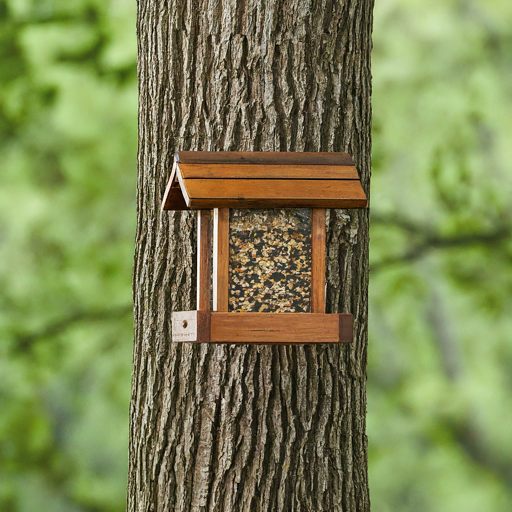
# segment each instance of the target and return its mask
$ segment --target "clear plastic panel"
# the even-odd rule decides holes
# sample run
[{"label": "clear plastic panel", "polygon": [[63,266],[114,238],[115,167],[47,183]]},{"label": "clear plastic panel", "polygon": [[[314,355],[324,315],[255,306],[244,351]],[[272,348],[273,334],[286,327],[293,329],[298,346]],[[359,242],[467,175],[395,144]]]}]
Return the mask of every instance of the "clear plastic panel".
[{"label": "clear plastic panel", "polygon": [[230,220],[229,311],[248,312],[309,312],[311,296],[311,209],[230,209]]}]

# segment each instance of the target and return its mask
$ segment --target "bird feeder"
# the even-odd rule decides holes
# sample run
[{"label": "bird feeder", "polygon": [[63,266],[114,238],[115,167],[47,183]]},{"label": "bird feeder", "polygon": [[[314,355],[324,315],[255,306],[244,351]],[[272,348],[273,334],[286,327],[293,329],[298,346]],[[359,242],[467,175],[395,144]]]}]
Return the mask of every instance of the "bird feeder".
[{"label": "bird feeder", "polygon": [[351,156],[343,153],[240,152],[179,152],[175,156],[171,174],[162,204],[162,210],[198,210],[197,255],[197,310],[172,313],[172,335],[175,342],[235,343],[240,344],[295,344],[351,342],[353,337],[352,314],[325,314],[325,299],[326,208],[366,208],[368,203]]}]

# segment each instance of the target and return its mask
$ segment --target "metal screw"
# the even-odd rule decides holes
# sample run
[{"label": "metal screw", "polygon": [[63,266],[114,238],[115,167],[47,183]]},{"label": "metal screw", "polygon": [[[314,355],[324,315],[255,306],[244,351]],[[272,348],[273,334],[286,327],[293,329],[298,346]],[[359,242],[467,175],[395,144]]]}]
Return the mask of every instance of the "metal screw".
[{"label": "metal screw", "polygon": [[189,323],[185,320],[184,319],[182,326],[184,327],[182,328],[187,328],[188,324]]}]

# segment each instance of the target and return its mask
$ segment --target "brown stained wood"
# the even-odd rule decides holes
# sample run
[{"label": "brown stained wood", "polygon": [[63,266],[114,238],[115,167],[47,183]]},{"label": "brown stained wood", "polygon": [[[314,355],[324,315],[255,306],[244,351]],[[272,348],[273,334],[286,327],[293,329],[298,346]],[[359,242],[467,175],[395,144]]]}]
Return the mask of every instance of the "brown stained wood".
[{"label": "brown stained wood", "polygon": [[359,180],[356,166],[316,165],[307,164],[303,165],[249,164],[248,165],[230,164],[213,164],[209,163],[201,164],[189,164],[179,163],[180,172],[184,179],[220,179],[224,178],[235,179],[313,179],[320,180],[324,179],[331,180],[339,179],[346,180]]},{"label": "brown stained wood", "polygon": [[326,213],[325,209],[312,209],[312,257],[311,280],[311,313],[325,313],[325,258],[326,236]]},{"label": "brown stained wood", "polygon": [[246,164],[285,165],[330,165],[353,166],[355,165],[351,156],[347,153],[333,152],[277,152],[265,151],[249,152],[221,151],[217,152],[199,151],[180,151],[177,155],[180,163],[187,164],[235,164],[242,165]]},{"label": "brown stained wood", "polygon": [[269,200],[255,199],[234,198],[232,199],[199,199],[191,200],[190,205],[190,209],[194,210],[203,209],[208,209],[224,207],[229,208],[325,208],[348,209],[366,209],[368,204],[367,199],[273,199]]},{"label": "brown stained wood", "polygon": [[177,211],[190,210],[185,201],[179,184],[176,181],[166,192],[162,206],[162,210],[175,210]]},{"label": "brown stained wood", "polygon": [[197,260],[197,309],[201,311],[209,311],[211,308],[210,304],[211,292],[211,262],[212,227],[211,210],[198,210],[197,227],[198,231],[197,236],[198,243]]},{"label": "brown stained wood", "polygon": [[172,342],[199,343],[268,344],[285,345],[332,343],[352,343],[353,320],[351,314],[277,313],[233,313],[201,311],[172,312]]},{"label": "brown stained wood", "polygon": [[341,208],[346,209],[367,208],[368,202],[365,198],[353,199],[298,199],[276,198],[269,199],[233,198],[223,198],[189,199],[189,205],[188,207],[179,188],[172,188],[164,209],[167,210],[191,210],[211,209],[224,207],[229,208]]},{"label": "brown stained wood", "polygon": [[367,200],[354,166],[314,165],[236,164],[179,164],[175,161],[172,174],[165,192],[162,209],[172,209],[255,208],[367,208]]},{"label": "brown stained wood", "polygon": [[215,208],[214,213],[213,256],[213,311],[228,311],[229,269],[229,208]]},{"label": "brown stained wood", "polygon": [[359,180],[262,180],[240,179],[195,179],[187,181],[187,190],[191,200],[186,200],[190,208],[194,209],[224,207],[273,208],[285,207],[364,208],[367,204],[367,200]]},{"label": "brown stained wood", "polygon": [[[210,336],[211,334],[211,311],[197,311],[197,320],[198,338],[198,342],[203,343],[209,343],[211,340]],[[340,326],[342,320],[340,318]],[[352,341],[352,338],[349,339]],[[340,333],[341,336],[341,330]]]},{"label": "brown stained wood", "polygon": [[284,344],[335,343],[352,341],[345,338],[340,340],[340,316],[353,316],[351,315],[302,313],[249,313],[211,313],[211,332],[210,339],[212,343],[234,343],[265,344],[269,343]]},{"label": "brown stained wood", "polygon": [[298,180],[274,179],[270,180],[246,179],[194,179],[186,181],[187,191],[191,200],[204,199],[235,198],[258,199],[263,200],[270,199],[367,199],[358,180],[310,180],[306,179]]}]

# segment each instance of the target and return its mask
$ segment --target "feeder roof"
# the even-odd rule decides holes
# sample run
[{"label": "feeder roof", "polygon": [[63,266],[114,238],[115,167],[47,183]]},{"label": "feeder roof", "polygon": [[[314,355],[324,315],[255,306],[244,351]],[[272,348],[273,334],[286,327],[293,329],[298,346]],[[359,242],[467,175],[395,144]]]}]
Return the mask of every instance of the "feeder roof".
[{"label": "feeder roof", "polygon": [[361,186],[357,170],[350,155],[343,153],[325,152],[321,153],[305,152],[205,152],[186,151],[176,153],[170,178],[165,193],[162,205],[162,210],[189,210],[219,208],[299,208],[303,207],[324,208],[367,208],[367,198]]}]

